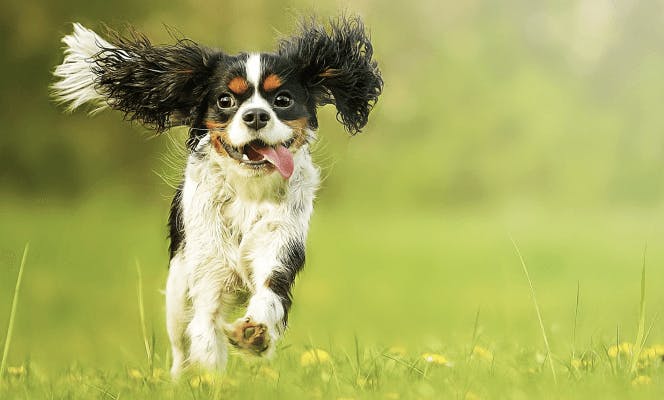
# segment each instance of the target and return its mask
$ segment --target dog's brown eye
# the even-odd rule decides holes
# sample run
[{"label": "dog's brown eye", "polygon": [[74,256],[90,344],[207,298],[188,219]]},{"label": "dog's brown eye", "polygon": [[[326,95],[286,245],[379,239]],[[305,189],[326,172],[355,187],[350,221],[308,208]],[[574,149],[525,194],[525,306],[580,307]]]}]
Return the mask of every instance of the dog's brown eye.
[{"label": "dog's brown eye", "polygon": [[217,106],[222,109],[226,109],[231,108],[235,106],[235,101],[233,97],[229,94],[223,94],[218,98],[217,102]]},{"label": "dog's brown eye", "polygon": [[274,102],[274,106],[280,108],[285,108],[289,107],[293,104],[293,100],[290,94],[283,92],[285,93],[281,93],[275,97]]}]

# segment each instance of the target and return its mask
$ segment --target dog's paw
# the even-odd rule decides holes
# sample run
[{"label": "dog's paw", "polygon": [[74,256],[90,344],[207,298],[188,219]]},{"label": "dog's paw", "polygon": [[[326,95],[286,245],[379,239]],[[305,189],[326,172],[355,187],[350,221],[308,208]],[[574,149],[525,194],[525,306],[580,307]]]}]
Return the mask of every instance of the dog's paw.
[{"label": "dog's paw", "polygon": [[268,350],[270,343],[270,339],[267,326],[265,324],[252,322],[251,318],[246,317],[238,319],[231,325],[226,327],[225,332],[231,344],[239,349],[247,351],[252,354],[260,356]]}]

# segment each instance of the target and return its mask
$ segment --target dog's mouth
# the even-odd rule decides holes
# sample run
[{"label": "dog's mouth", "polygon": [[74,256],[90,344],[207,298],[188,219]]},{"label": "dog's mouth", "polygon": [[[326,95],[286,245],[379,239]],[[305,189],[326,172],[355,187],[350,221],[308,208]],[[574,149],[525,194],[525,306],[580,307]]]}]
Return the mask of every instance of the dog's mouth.
[{"label": "dog's mouth", "polygon": [[288,179],[292,175],[294,168],[293,156],[289,149],[294,141],[294,137],[282,143],[275,145],[269,145],[259,139],[254,140],[240,147],[234,147],[222,140],[221,142],[224,148],[231,158],[248,167],[256,169],[266,167],[273,167],[281,174],[284,179]]}]

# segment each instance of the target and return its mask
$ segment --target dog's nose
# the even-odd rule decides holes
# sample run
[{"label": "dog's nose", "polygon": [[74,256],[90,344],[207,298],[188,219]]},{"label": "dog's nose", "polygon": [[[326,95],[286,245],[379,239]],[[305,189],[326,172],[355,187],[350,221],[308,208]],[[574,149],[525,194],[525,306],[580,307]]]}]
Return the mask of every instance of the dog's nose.
[{"label": "dog's nose", "polygon": [[248,110],[242,115],[242,119],[248,127],[258,130],[266,126],[268,121],[270,120],[270,116],[268,112],[261,108],[254,108]]}]

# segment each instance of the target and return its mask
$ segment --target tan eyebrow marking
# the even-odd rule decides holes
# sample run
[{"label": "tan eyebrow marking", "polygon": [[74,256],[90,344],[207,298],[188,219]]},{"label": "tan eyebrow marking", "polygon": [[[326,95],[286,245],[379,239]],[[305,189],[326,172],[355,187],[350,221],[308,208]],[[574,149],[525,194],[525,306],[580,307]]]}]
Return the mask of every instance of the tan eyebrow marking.
[{"label": "tan eyebrow marking", "polygon": [[234,78],[233,78],[228,84],[229,89],[234,93],[237,95],[240,95],[244,93],[248,90],[249,86],[249,85],[246,79],[242,77],[238,76]]},{"label": "tan eyebrow marking", "polygon": [[282,81],[281,80],[276,74],[270,74],[264,79],[263,84],[263,89],[267,92],[272,91],[276,89],[282,85]]}]

